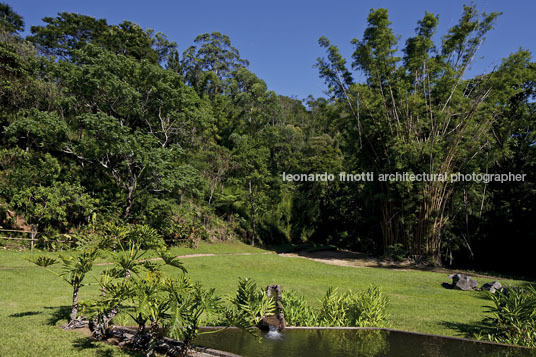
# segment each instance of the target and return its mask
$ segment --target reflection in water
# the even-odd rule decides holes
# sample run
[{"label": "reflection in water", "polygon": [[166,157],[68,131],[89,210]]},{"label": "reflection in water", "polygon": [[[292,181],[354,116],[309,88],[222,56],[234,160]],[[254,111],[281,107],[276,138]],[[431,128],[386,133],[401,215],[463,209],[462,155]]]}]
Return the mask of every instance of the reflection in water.
[{"label": "reflection in water", "polygon": [[204,346],[251,357],[288,356],[324,357],[328,356],[341,357],[350,356],[381,357],[445,356],[506,356],[510,357],[523,356],[536,356],[535,350],[507,347],[496,345],[428,336],[417,335],[408,333],[377,330],[328,329],[287,329],[282,332],[273,331],[262,333],[263,339],[260,344],[253,336],[236,329],[228,329],[220,333],[200,335],[195,341],[196,345]]},{"label": "reflection in water", "polygon": [[344,330],[322,329],[309,331],[309,330],[295,330],[297,339],[300,340],[299,334],[309,335],[307,343],[309,347],[304,347],[310,349],[320,347],[320,349],[325,356],[331,355],[344,356],[357,356],[371,357],[387,353],[389,349],[389,344],[386,337],[390,332],[378,330],[362,330],[363,333],[356,334],[356,330]]}]

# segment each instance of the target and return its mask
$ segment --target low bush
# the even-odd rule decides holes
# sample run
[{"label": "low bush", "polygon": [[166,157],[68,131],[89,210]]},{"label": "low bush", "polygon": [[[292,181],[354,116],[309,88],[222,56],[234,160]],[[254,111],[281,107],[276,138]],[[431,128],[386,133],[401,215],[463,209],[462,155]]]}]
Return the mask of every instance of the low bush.
[{"label": "low bush", "polygon": [[531,347],[536,347],[536,291],[533,286],[524,288],[509,288],[498,291],[494,294],[488,293],[493,304],[488,310],[492,315],[484,320],[484,324],[488,326],[487,334],[478,336],[494,342],[526,346]]},{"label": "low bush", "polygon": [[[385,327],[389,325],[387,311],[388,300],[379,288],[373,285],[366,290],[359,292],[348,291],[342,294],[335,288],[329,288],[320,302],[320,307],[315,309],[308,304],[304,297],[291,290],[282,290],[281,302],[287,326],[318,326]],[[267,298],[264,290],[258,287],[252,279],[245,278],[239,280],[238,288],[236,294],[231,300],[236,315],[241,317],[242,322],[248,322],[249,326],[255,326],[264,314],[275,314],[275,304],[271,298]]]},{"label": "low bush", "polygon": [[241,321],[240,325],[256,326],[264,315],[269,315],[275,313],[275,301],[271,298],[267,297],[263,289],[257,287],[256,283],[252,279],[240,277],[237,290],[235,297],[231,299],[232,306],[228,313],[232,316],[228,320],[237,321]]},{"label": "low bush", "polygon": [[384,327],[388,325],[388,316],[386,311],[388,300],[378,287],[372,285],[367,290],[360,292],[354,292],[350,290],[345,293],[340,294],[337,289],[330,288],[322,299],[320,310],[318,314],[318,324],[322,326],[342,326],[365,327]]},{"label": "low bush", "polygon": [[317,317],[315,312],[308,304],[304,297],[291,290],[282,292],[282,297],[281,301],[286,322],[290,326],[315,326],[317,321]]}]

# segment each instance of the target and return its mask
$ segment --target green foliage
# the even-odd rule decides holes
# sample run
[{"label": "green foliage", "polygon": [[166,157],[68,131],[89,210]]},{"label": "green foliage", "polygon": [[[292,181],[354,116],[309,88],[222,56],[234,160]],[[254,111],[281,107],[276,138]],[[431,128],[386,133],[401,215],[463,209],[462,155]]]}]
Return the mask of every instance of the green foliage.
[{"label": "green foliage", "polygon": [[[319,59],[317,65],[321,77],[325,79],[334,100],[344,119],[337,122],[337,127],[341,129],[341,144],[347,171],[385,173],[405,172],[412,173],[447,173],[487,171],[496,161],[501,139],[494,135],[494,127],[502,125],[503,120],[496,115],[498,108],[505,104],[504,98],[494,98],[496,92],[502,92],[496,80],[503,76],[503,71],[514,74],[519,69],[504,67],[481,77],[465,79],[465,74],[485,36],[493,27],[499,13],[481,13],[473,6],[465,6],[460,20],[444,36],[441,44],[436,45],[433,40],[439,16],[428,13],[418,23],[415,36],[406,41],[403,60],[396,56],[397,36],[393,33],[386,9],[371,10],[368,17],[368,25],[361,40],[355,39],[352,68],[361,72],[365,80],[361,82],[353,81],[345,61],[336,47],[323,37],[319,39],[320,46],[326,49],[327,59]],[[409,254],[431,257],[437,265],[441,263],[443,231],[448,231],[450,217],[457,216],[463,194],[467,208],[467,190],[475,190],[473,196],[482,211],[485,198],[477,184],[460,185],[447,181],[431,180],[407,182],[377,180],[363,184],[360,194],[343,193],[351,203],[346,210],[359,208],[373,211],[378,218],[374,225],[380,228],[375,235],[381,234],[381,247],[387,254],[391,247],[400,243]],[[528,76],[518,82],[531,86]],[[447,241],[453,250],[459,242]],[[367,220],[361,219],[365,230],[369,229]],[[452,113],[472,113],[459,116]],[[344,209],[340,214],[345,219]],[[463,235],[469,235],[468,228]]]},{"label": "green foliage", "polygon": [[220,298],[215,295],[215,290],[211,289],[207,290],[203,289],[199,283],[191,284],[186,285],[183,283],[178,286],[172,284],[169,286],[172,292],[171,307],[171,318],[169,324],[169,332],[171,337],[179,339],[185,343],[187,350],[191,347],[192,342],[200,333],[199,328],[202,322],[210,318],[211,315],[220,312],[222,307]]},{"label": "green foliage", "polygon": [[346,326],[369,327],[386,327],[388,324],[388,316],[386,312],[388,300],[377,286],[370,286],[367,290],[357,293],[350,291],[343,294],[338,293],[337,288],[329,288],[321,301],[321,306],[318,315],[318,323],[322,326]]},{"label": "green foliage", "polygon": [[52,265],[57,263],[57,260],[54,258],[46,256],[38,256],[30,260],[31,262],[41,267],[43,267],[45,268]]},{"label": "green foliage", "polygon": [[[288,326],[343,326],[366,327],[387,327],[389,323],[389,317],[387,313],[388,300],[384,293],[375,285],[371,285],[368,289],[360,292],[349,291],[340,295],[337,288],[329,288],[320,302],[320,306],[316,309],[310,306],[304,297],[291,290],[283,290],[281,302],[283,307],[283,312]],[[241,277],[236,294],[231,301],[234,306],[235,317],[240,315],[243,321],[249,321],[249,326],[255,326],[262,316],[273,314],[275,310],[275,304],[267,297],[263,290],[258,288],[255,282],[251,279]]]},{"label": "green foliage", "polygon": [[486,311],[492,315],[483,321],[489,328],[487,333],[478,337],[487,339],[494,342],[526,346],[531,347],[536,347],[536,290],[531,286],[524,288],[517,288],[511,287],[497,291],[495,294],[488,293],[488,297],[492,300],[493,305]]},{"label": "green foliage", "polygon": [[323,326],[343,326],[347,320],[347,300],[350,296],[349,294],[343,295],[339,294],[336,288],[330,287],[326,292],[324,296],[321,301],[320,313],[318,317],[319,324]]},{"label": "green foliage", "polygon": [[408,253],[405,249],[403,244],[399,243],[397,243],[387,247],[387,253],[385,257],[389,259],[393,259],[395,261],[401,261],[408,257]]},{"label": "green foliage", "polygon": [[[133,279],[132,286],[132,295],[129,297],[134,305],[134,310],[131,316],[138,324],[142,332],[147,322],[152,326],[155,325],[161,326],[166,314],[170,307],[170,303],[163,288],[165,284],[162,275],[160,271],[149,272],[143,277]],[[161,336],[152,336],[156,338]]]},{"label": "green foliage", "polygon": [[16,118],[10,125],[5,128],[5,133],[8,139],[12,143],[18,143],[20,147],[33,148],[39,148],[54,149],[60,147],[65,142],[68,129],[67,123],[61,120],[56,112],[46,112],[33,109],[29,110],[20,110]]},{"label": "green foliage", "polygon": [[287,326],[316,326],[316,313],[308,304],[304,297],[291,290],[284,290],[282,293],[282,297],[281,301]]},{"label": "green foliage", "polygon": [[200,94],[207,93],[212,96],[223,92],[226,85],[226,81],[231,77],[231,73],[236,70],[248,65],[248,61],[240,58],[239,51],[231,45],[229,37],[218,32],[214,32],[210,34],[207,33],[197,36],[194,40],[195,45],[188,48],[183,54],[183,58],[180,64],[180,70],[184,75],[187,82]]},{"label": "green foliage", "polygon": [[160,258],[164,261],[165,264],[179,269],[184,273],[187,273],[187,271],[183,264],[179,259],[168,252],[164,250],[160,250],[159,254]]},{"label": "green foliage", "polygon": [[256,326],[264,315],[270,315],[274,313],[275,309],[275,301],[271,298],[267,297],[262,288],[258,288],[256,284],[252,279],[246,278],[239,278],[236,294],[231,300],[231,302],[234,306],[232,311],[230,312],[231,320],[243,321],[250,326]]},{"label": "green foliage", "polygon": [[132,273],[137,274],[145,270],[154,271],[158,271],[162,264],[155,262],[148,261],[144,259],[149,249],[153,249],[157,250],[164,263],[185,270],[180,261],[166,252],[166,248],[163,239],[154,228],[144,225],[131,225],[124,227],[120,227],[112,225],[107,225],[107,234],[100,238],[99,247],[105,249],[110,249],[114,267],[108,271],[111,276],[129,278]]},{"label": "green foliage", "polygon": [[78,254],[74,256],[72,255],[69,256],[59,255],[60,260],[62,261],[62,271],[59,275],[60,277],[75,288],[83,287],[83,282],[87,274],[91,271],[98,252],[92,249],[83,250]]},{"label": "green foliage", "polygon": [[24,30],[24,22],[22,17],[14,11],[10,5],[4,3],[0,3],[0,31],[5,31],[10,33],[19,32]]},{"label": "green foliage", "polygon": [[64,59],[68,59],[76,55],[76,50],[82,49],[89,43],[96,45],[117,54],[122,54],[140,60],[144,59],[154,63],[166,61],[176,47],[175,43],[167,40],[166,36],[160,33],[156,33],[152,30],[144,30],[138,25],[129,21],[124,21],[118,25],[108,25],[105,19],[96,19],[89,16],[65,12],[60,12],[56,18],[48,17],[43,18],[46,26],[31,26],[32,35],[27,38],[36,44],[45,55],[52,56],[57,56]]},{"label": "green foliage", "polygon": [[[99,299],[85,302],[83,310],[93,318],[90,327],[95,337],[103,337],[107,335],[110,322],[117,314],[121,308],[138,324],[138,332],[134,339],[130,342],[134,347],[146,349],[148,354],[152,353],[155,342],[162,338],[164,332],[171,337],[179,339],[185,344],[182,353],[186,354],[190,350],[193,339],[200,334],[199,328],[202,324],[213,320],[214,316],[231,316],[232,314],[224,311],[220,299],[215,294],[215,289],[204,290],[199,283],[192,283],[186,274],[186,270],[181,262],[170,254],[164,251],[160,251],[160,256],[164,263],[182,270],[183,274],[177,278],[170,279],[165,277],[162,271],[163,265],[138,259],[147,252],[141,251],[140,245],[137,249],[131,249],[127,255],[121,254],[119,258],[115,260],[116,267],[104,271],[100,280],[102,295]],[[127,236],[138,236],[130,231],[118,230],[118,235],[123,239]],[[232,320],[226,318],[224,323],[242,327],[240,319]],[[129,242],[137,242],[133,237]],[[137,273],[131,277],[130,272]],[[145,270],[145,274],[141,274],[141,270]]]},{"label": "green foliage", "polygon": [[385,327],[389,325],[387,311],[388,299],[378,286],[373,285],[359,294],[357,296],[350,306],[350,311],[351,322],[353,325],[362,327],[366,326]]},{"label": "green foliage", "polygon": [[[120,226],[134,223],[154,227],[169,245],[235,237],[256,245],[307,241],[387,255],[396,246],[398,255],[424,256],[437,264],[462,262],[490,270],[496,266],[487,249],[516,252],[503,244],[504,234],[515,231],[518,238],[535,235],[531,219],[536,193],[530,174],[535,168],[534,124],[535,68],[529,52],[523,50],[509,56],[491,73],[473,77],[466,74],[482,42],[500,14],[479,12],[474,6],[464,6],[460,19],[436,42],[440,15],[427,13],[417,23],[415,34],[402,43],[392,29],[387,9],[371,9],[363,36],[354,39],[351,64],[325,36],[318,39],[327,56],[316,61],[320,76],[326,81],[329,98],[308,98],[303,101],[275,94],[248,66],[227,35],[216,32],[199,35],[180,57],[175,43],[160,33],[126,20],[119,25],[81,14],[63,12],[43,19],[43,25],[33,26],[27,39],[19,37],[24,23],[8,4],[0,4],[0,200],[5,226],[30,225],[37,227],[47,248],[62,248],[56,237],[67,234],[75,240],[94,219],[114,222]],[[281,173],[344,172],[417,173],[516,172],[530,175],[524,183],[500,184],[433,182],[291,182],[281,180]],[[151,262],[146,262],[143,271],[156,269]]]},{"label": "green foliage", "polygon": [[81,223],[87,223],[95,208],[96,201],[84,191],[82,187],[78,185],[72,185],[68,183],[55,182],[49,187],[40,186],[34,187],[29,187],[14,194],[12,200],[12,204],[14,208],[23,212],[28,219],[29,223],[34,224],[39,228],[54,226],[64,229],[72,224]]},{"label": "green foliage", "polygon": [[94,262],[98,255],[98,251],[92,247],[84,247],[78,254],[69,256],[59,255],[62,265],[60,273],[56,272],[47,268],[57,262],[54,258],[41,257],[31,260],[34,264],[45,268],[59,277],[72,286],[73,290],[72,297],[72,302],[70,320],[66,328],[74,328],[83,326],[83,317],[80,316],[79,311],[79,294],[80,288],[88,284],[84,282],[87,274],[92,270]]}]

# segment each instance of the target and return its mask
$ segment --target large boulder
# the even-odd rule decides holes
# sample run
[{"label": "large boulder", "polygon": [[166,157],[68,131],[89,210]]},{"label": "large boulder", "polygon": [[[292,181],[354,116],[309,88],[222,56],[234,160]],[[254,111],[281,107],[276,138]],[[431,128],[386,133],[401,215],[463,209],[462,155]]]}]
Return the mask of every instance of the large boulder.
[{"label": "large boulder", "polygon": [[458,274],[453,274],[449,275],[449,278],[453,280],[452,281],[451,288],[456,289],[467,291],[471,290],[475,290],[478,285],[477,281],[471,277],[464,274],[462,274],[456,273]]},{"label": "large boulder", "polygon": [[495,282],[490,282],[483,284],[480,290],[485,290],[489,291],[493,294],[497,291],[503,288],[499,281],[493,281]]}]

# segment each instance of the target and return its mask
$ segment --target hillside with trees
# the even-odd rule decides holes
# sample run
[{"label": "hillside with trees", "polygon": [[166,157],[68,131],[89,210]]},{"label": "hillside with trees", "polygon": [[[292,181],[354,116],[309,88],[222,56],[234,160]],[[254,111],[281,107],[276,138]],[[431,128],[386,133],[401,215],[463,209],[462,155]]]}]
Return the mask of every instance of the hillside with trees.
[{"label": "hillside with trees", "polygon": [[[164,34],[128,21],[116,24],[80,14],[65,13],[43,18],[43,25],[30,27],[31,34],[23,38],[24,20],[8,5],[0,4],[0,227],[20,229],[22,224],[39,232],[40,244],[60,249],[66,240],[74,244],[89,232],[98,232],[106,223],[147,225],[155,229],[170,246],[185,241],[238,239],[255,246],[310,242],[379,255],[397,255],[432,264],[529,276],[535,272],[527,267],[532,251],[525,249],[536,236],[533,220],[536,206],[536,164],[535,125],[536,66],[527,50],[502,54],[502,64],[490,72],[473,77],[467,74],[482,42],[501,14],[479,12],[475,7],[466,6],[460,19],[437,43],[433,40],[439,20],[438,15],[425,13],[412,38],[402,40],[392,31],[387,9],[370,10],[366,32],[352,40],[354,51],[351,59],[343,58],[337,46],[323,36],[318,42],[325,55],[317,60],[318,75],[326,81],[326,97],[301,100],[276,94],[250,68],[228,36],[217,32],[201,34],[183,51]],[[510,173],[527,175],[523,182],[427,181],[294,182],[283,180],[282,173],[326,173],[426,173],[431,174]]]}]

